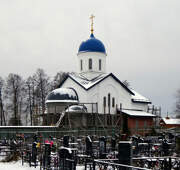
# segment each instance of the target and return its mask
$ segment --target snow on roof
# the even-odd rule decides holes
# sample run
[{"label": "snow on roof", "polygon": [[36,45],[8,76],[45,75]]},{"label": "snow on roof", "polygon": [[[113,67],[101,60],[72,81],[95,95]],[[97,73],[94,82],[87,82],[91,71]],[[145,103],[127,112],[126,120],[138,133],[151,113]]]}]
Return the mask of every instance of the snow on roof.
[{"label": "snow on roof", "polygon": [[80,74],[72,73],[73,74],[69,74],[69,77],[76,81],[78,83],[86,89],[88,89],[100,81],[104,78],[110,74],[102,74],[98,76],[91,80],[87,79],[87,78]]},{"label": "snow on roof", "polygon": [[46,103],[55,102],[65,102],[70,101],[68,102],[74,101],[72,102],[76,101],[76,102],[78,101],[78,97],[74,90],[70,88],[60,88],[56,89],[50,92],[47,97],[46,99]]},{"label": "snow on roof", "polygon": [[132,110],[128,110],[122,109],[122,112],[130,116],[143,116],[147,117],[145,116],[150,117],[154,117],[156,116],[152,114],[144,111]]},{"label": "snow on roof", "polygon": [[86,106],[82,105],[71,105],[73,106],[69,106],[66,110],[66,112],[87,112],[87,110]]},{"label": "snow on roof", "polygon": [[71,97],[76,97],[76,95],[74,91],[70,88],[58,88],[54,90],[51,92],[55,95],[59,94],[62,95],[67,95],[67,93],[70,97],[73,96]]},{"label": "snow on roof", "polygon": [[72,80],[76,82],[85,89],[87,90],[95,85],[109,76],[111,76],[117,81],[131,94],[131,98],[133,102],[140,102],[151,103],[151,101],[147,98],[141,95],[134,90],[129,88],[125,85],[117,78],[111,73],[107,74],[101,74],[93,79],[90,80],[86,78],[86,77],[81,74],[76,73],[73,73],[69,74],[69,76]]},{"label": "snow on roof", "polygon": [[131,89],[131,91],[135,94],[133,95],[132,96],[132,100],[136,102],[144,102],[151,103],[149,99],[136,92],[135,90]]},{"label": "snow on roof", "polygon": [[176,125],[180,125],[180,119],[172,118],[167,118],[169,119],[166,118],[161,119],[166,123],[164,124],[169,124],[173,125],[171,124]]},{"label": "snow on roof", "polygon": [[45,103],[78,103],[78,101],[76,100],[46,100]]}]

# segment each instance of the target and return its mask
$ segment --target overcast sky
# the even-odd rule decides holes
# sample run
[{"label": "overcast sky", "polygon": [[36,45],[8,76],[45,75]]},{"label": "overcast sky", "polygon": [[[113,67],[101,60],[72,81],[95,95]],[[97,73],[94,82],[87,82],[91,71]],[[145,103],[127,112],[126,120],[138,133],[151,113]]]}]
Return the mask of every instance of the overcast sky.
[{"label": "overcast sky", "polygon": [[0,74],[3,78],[7,77],[9,73],[16,73],[21,75],[26,78],[34,73],[37,68],[43,68],[49,76],[53,76],[59,71],[77,71],[77,53],[80,43],[88,38],[90,34],[90,22],[89,18],[91,14],[95,14],[94,27],[94,35],[104,43],[107,53],[107,71],[113,73],[121,80],[128,80],[132,88],[150,99],[154,105],[161,106],[164,114],[172,112],[174,108],[176,90],[180,87],[180,0],[111,0],[107,1],[103,0],[92,0],[90,1],[82,0],[6,0],[0,0]]}]

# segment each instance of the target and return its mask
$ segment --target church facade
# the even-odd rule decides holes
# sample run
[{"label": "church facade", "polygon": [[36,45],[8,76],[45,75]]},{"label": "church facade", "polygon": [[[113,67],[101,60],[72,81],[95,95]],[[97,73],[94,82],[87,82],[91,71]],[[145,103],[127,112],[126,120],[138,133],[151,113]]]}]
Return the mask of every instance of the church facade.
[{"label": "church facade", "polygon": [[[122,82],[112,73],[106,73],[106,59],[107,55],[105,47],[103,43],[94,36],[92,31],[90,36],[87,40],[82,42],[79,48],[77,56],[78,58],[78,73],[69,74],[67,78],[58,86],[61,88],[67,88],[71,87],[75,89],[78,95],[80,103],[97,103],[99,107],[94,107],[94,111],[100,113],[105,113],[115,114],[117,111],[117,109],[124,109],[137,110],[147,112],[148,108],[148,104],[151,104],[150,100],[143,96],[139,94],[134,90],[129,88]],[[89,112],[93,111],[91,106],[86,105]]]}]

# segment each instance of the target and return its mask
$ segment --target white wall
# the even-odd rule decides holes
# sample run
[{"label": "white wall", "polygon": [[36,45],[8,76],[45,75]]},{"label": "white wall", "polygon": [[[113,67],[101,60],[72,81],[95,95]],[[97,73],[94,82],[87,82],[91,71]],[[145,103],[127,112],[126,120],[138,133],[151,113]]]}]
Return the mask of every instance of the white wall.
[{"label": "white wall", "polygon": [[[87,91],[81,87],[79,85],[69,78],[66,80],[62,87],[71,87],[75,89],[77,91],[79,98],[80,103],[98,103],[98,112],[100,113],[104,113],[103,102],[103,97],[106,96],[106,113],[108,113],[108,104],[107,106],[108,100],[108,93],[112,94],[111,95],[111,106],[110,113],[112,114],[116,113],[116,107],[112,108],[112,97],[116,98],[115,99],[115,105],[117,104],[119,109],[120,105],[120,103],[122,103],[122,107],[126,109],[135,109],[147,111],[147,104],[141,103],[133,103],[131,100],[131,94],[127,91],[116,81],[111,77],[108,77],[103,81]],[[90,113],[92,110],[92,106],[90,105],[86,105],[87,108]],[[95,104],[94,106],[94,112],[95,110]]]},{"label": "white wall", "polygon": [[[106,73],[106,54],[97,52],[83,52],[78,54],[78,72],[81,73],[88,75],[86,76],[90,78],[92,77],[90,76],[96,76],[100,73]],[[92,60],[92,70],[89,70],[89,61],[90,57]],[[99,61],[101,58],[101,70],[99,70]],[[81,59],[83,63],[83,70],[81,70]],[[89,72],[94,72],[97,74],[92,74]]]}]

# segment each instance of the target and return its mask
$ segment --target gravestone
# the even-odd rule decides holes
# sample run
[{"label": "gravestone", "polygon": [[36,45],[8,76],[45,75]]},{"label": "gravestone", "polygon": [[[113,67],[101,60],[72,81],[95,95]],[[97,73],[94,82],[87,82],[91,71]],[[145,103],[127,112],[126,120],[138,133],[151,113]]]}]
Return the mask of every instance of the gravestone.
[{"label": "gravestone", "polygon": [[85,140],[86,144],[86,155],[92,155],[90,156],[94,155],[91,153],[93,152],[92,147],[92,141],[90,137],[91,136],[87,136]]},{"label": "gravestone", "polygon": [[105,159],[106,157],[106,139],[103,135],[103,137],[100,137],[99,140],[99,158],[101,159]]},{"label": "gravestone", "polygon": [[128,141],[120,141],[118,145],[118,154],[119,162],[120,164],[131,165],[132,161],[132,143]]},{"label": "gravestone", "polygon": [[65,147],[69,147],[69,136],[64,136],[63,139],[63,146]]}]

